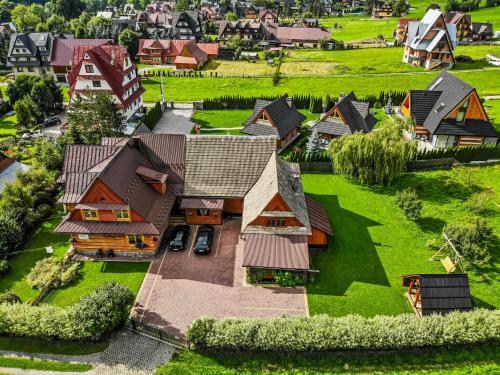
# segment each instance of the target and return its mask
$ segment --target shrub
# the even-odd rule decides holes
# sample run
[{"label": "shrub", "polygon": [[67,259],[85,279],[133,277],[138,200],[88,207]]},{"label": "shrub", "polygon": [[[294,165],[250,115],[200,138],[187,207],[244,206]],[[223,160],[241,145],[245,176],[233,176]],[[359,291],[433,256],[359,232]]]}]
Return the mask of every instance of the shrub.
[{"label": "shrub", "polygon": [[273,271],[273,277],[275,281],[279,286],[286,287],[293,287],[301,285],[305,284],[304,283],[304,278],[289,271]]},{"label": "shrub", "polygon": [[0,260],[0,275],[5,275],[10,272],[11,267],[7,260]]},{"label": "shrub", "polygon": [[163,113],[161,109],[161,105],[158,101],[153,107],[149,109],[143,117],[142,122],[151,130],[153,129],[160,119]]},{"label": "shrub", "polygon": [[0,305],[3,304],[9,304],[20,303],[22,302],[20,298],[14,293],[9,290],[6,291],[0,294]]},{"label": "shrub", "polygon": [[40,290],[42,290],[48,287],[55,288],[59,288],[68,284],[78,276],[81,266],[81,262],[76,262],[58,259],[54,257],[46,257],[36,262],[27,277],[27,283],[33,288]]},{"label": "shrub", "polygon": [[279,70],[279,68],[277,68],[277,69],[273,75],[272,80],[273,85],[276,86],[279,84],[281,77]]},{"label": "shrub", "polygon": [[470,197],[465,204],[468,209],[474,213],[478,214],[482,214],[488,211],[489,206],[491,205],[491,201],[494,196],[494,190],[488,190],[483,192],[474,194]]},{"label": "shrub", "polygon": [[20,225],[16,221],[15,219],[5,216],[5,211],[4,214],[0,214],[0,253],[6,254],[15,251],[19,247],[22,242],[24,237],[24,233]]},{"label": "shrub", "polygon": [[36,209],[37,214],[38,214],[40,219],[44,219],[50,217],[52,213],[52,208],[50,205],[43,203],[45,204],[40,204]]},{"label": "shrub", "polygon": [[45,304],[37,306],[21,303],[0,305],[0,334],[45,338],[56,338],[69,340],[86,339],[98,339],[113,330],[127,318],[134,296],[126,287],[115,282],[109,282],[100,286],[88,296],[84,297],[72,306],[61,307]]},{"label": "shrub", "polygon": [[500,340],[500,310],[477,309],[466,313],[454,312],[444,316],[433,315],[420,318],[413,314],[406,314],[395,316],[379,316],[368,318],[355,315],[334,318],[326,315],[317,315],[310,317],[285,317],[270,319],[227,318],[220,320],[209,318],[198,319],[191,324],[186,333],[188,339],[195,345],[212,349],[235,350],[302,351],[389,349],[397,349],[447,345],[469,344]]},{"label": "shrub", "polygon": [[405,217],[410,220],[414,220],[418,219],[421,215],[422,207],[422,200],[418,196],[415,190],[411,188],[407,188],[403,190],[396,193],[396,199],[395,203],[397,207],[401,209]]},{"label": "shrub", "polygon": [[437,250],[439,248],[438,241],[436,238],[433,238],[426,241],[426,245],[425,245],[428,249],[433,250]]},{"label": "shrub", "polygon": [[470,217],[455,224],[448,224],[444,229],[444,231],[457,250],[463,257],[466,268],[471,269],[477,269],[490,263],[491,259],[491,253],[495,245],[496,239],[492,227],[483,219],[474,217]]}]

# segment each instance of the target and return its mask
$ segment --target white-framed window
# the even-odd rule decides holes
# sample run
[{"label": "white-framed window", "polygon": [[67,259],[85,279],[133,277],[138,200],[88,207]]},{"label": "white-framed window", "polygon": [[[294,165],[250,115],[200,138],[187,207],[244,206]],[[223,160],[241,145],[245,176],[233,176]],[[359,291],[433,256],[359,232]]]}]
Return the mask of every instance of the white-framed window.
[{"label": "white-framed window", "polygon": [[85,65],[85,69],[86,73],[92,73],[94,72],[93,65]]},{"label": "white-framed window", "polygon": [[95,81],[92,81],[92,84],[94,88],[100,88],[101,86],[101,81],[97,80],[93,80]]}]

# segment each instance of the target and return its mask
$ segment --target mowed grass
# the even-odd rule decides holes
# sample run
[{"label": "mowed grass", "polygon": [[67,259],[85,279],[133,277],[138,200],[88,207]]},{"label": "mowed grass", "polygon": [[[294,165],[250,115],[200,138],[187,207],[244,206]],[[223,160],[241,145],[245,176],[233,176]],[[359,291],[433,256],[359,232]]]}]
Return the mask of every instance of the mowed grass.
[{"label": "mowed grass", "polygon": [[13,116],[3,116],[0,120],[0,141],[11,137],[16,135],[17,131],[16,127],[17,125],[17,120],[16,115],[11,115]]},{"label": "mowed grass", "polygon": [[487,113],[488,117],[490,121],[497,131],[498,132],[500,133],[500,99],[495,99],[497,100],[486,100],[483,105]]},{"label": "mowed grass", "polygon": [[484,345],[447,348],[432,348],[410,351],[376,352],[365,351],[349,352],[308,352],[304,353],[254,352],[231,352],[209,351],[205,352],[185,350],[178,351],[168,363],[157,369],[157,375],[175,375],[179,374],[202,375],[227,375],[244,374],[248,375],[299,374],[419,374],[435,375],[442,374],[477,374],[498,373],[500,369],[500,352],[497,345]]},{"label": "mowed grass", "polygon": [[208,74],[217,72],[217,74],[222,75],[268,76],[270,76],[276,71],[276,67],[272,65],[268,65],[266,61],[259,60],[255,62],[242,61],[211,60],[201,69]]},{"label": "mowed grass", "polygon": [[91,370],[93,366],[89,364],[79,363],[58,362],[54,361],[41,360],[37,360],[24,358],[4,357],[0,357],[0,367],[23,369],[24,370],[37,370],[59,372],[85,372]]},{"label": "mowed grass", "polygon": [[[292,77],[282,79],[278,85],[274,86],[271,78],[176,78],[170,77],[165,79],[166,94],[168,100],[189,101],[220,97],[226,95],[239,95],[247,97],[258,97],[264,95],[298,94],[324,96],[328,95],[337,96],[339,92],[347,92],[354,90],[359,97],[370,94],[377,95],[383,90],[391,90],[400,91],[425,88],[439,73],[438,71],[429,72],[392,74],[375,76],[353,75],[326,77]],[[454,75],[475,87],[480,96],[500,94],[500,75],[495,71],[452,72]],[[144,102],[155,102],[160,100],[160,78],[143,79],[142,83],[146,91],[143,97]]]},{"label": "mowed grass", "polygon": [[[303,174],[304,190],[326,208],[333,228],[334,236],[327,251],[314,254],[312,267],[321,271],[307,287],[310,313],[337,316],[357,313],[367,317],[381,314],[394,315],[411,311],[401,284],[401,275],[420,273],[445,273],[440,261],[431,262],[427,261],[433,252],[425,247],[426,241],[435,238],[442,242],[441,233],[446,223],[459,223],[472,214],[465,208],[465,202],[475,192],[493,189],[496,194],[490,203],[489,214],[484,218],[494,227],[496,235],[500,236],[500,210],[494,205],[500,203],[500,165],[404,174],[395,186],[387,188],[361,186],[341,175],[321,175]],[[498,271],[493,267],[479,273],[469,272],[471,293],[476,306],[500,308],[500,301]],[[423,201],[422,218],[415,222],[406,220],[402,214],[394,205],[395,192],[407,187],[414,187]],[[494,255],[496,268],[500,265],[499,248]]]},{"label": "mowed grass", "polygon": [[[0,278],[0,292],[10,289],[25,302],[32,300],[38,295],[38,291],[28,285],[26,278],[31,269],[38,260],[51,255],[46,252],[45,246],[52,246],[54,250],[54,256],[62,258],[69,247],[69,236],[54,233],[53,231],[61,219],[62,215],[59,211],[48,220],[43,222],[34,232],[31,238],[24,247],[23,251],[9,258],[8,260],[12,268],[9,274]],[[66,306],[74,303],[83,296],[90,294],[95,288],[108,281],[116,281],[128,287],[136,295],[150,263],[120,262],[84,262],[80,277],[65,288],[52,291],[43,299],[41,303],[49,303],[60,306]]]}]

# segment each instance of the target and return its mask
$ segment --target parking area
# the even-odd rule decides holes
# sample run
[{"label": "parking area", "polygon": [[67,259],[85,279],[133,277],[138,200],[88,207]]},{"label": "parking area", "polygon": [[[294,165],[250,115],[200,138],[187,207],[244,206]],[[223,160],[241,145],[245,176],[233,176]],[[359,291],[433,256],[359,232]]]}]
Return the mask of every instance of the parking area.
[{"label": "parking area", "polygon": [[241,265],[243,253],[243,242],[240,238],[241,219],[233,219],[224,222],[223,226],[216,226],[211,254],[203,257],[192,252],[197,226],[192,226],[187,249],[182,251],[163,251],[152,263],[135,303],[133,314],[136,319],[146,324],[158,326],[175,334],[182,334],[192,320],[205,316],[212,316],[217,318],[232,317],[271,317],[285,315],[307,315],[307,306],[304,288],[287,288],[252,286],[246,284],[244,278],[245,270]]}]

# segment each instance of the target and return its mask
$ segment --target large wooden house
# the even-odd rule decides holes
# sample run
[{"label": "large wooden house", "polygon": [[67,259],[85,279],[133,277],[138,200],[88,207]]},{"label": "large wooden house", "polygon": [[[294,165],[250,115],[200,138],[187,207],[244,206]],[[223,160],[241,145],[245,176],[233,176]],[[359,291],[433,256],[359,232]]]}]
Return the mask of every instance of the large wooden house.
[{"label": "large wooden house", "polygon": [[359,101],[353,91],[346,96],[340,97],[340,101],[330,108],[312,128],[316,130],[320,138],[327,140],[341,136],[345,134],[353,134],[357,132],[367,133],[371,131],[375,125],[377,120],[370,112],[368,102]]},{"label": "large wooden house", "polygon": [[408,23],[418,21],[417,19],[411,18],[400,18],[396,29],[394,33],[394,37],[395,37],[397,43],[402,44],[406,42],[408,34]]},{"label": "large wooden house", "polygon": [[471,30],[472,30],[471,36],[473,41],[490,41],[493,36],[493,25],[490,23],[482,23],[472,22],[472,26]]},{"label": "large wooden house", "polygon": [[445,71],[438,76],[423,90],[411,90],[400,107],[400,112],[405,116],[413,120],[413,135],[417,138],[428,142],[430,146],[440,148],[475,145],[485,143],[495,144],[498,140],[498,135],[490,122],[479,97],[475,89],[471,86]]},{"label": "large wooden house", "polygon": [[409,301],[416,314],[421,317],[436,314],[444,315],[454,311],[468,311],[472,309],[472,303],[469,286],[468,276],[465,274],[418,274],[402,276],[403,286],[408,288],[407,295]]},{"label": "large wooden house", "polygon": [[202,224],[221,225],[226,216],[242,216],[242,240],[244,244],[243,266],[253,268],[300,270],[309,271],[309,246],[326,246],[332,231],[325,211],[320,204],[304,194],[298,165],[281,160],[277,154],[275,136],[246,137],[242,136],[211,136],[140,133],[130,138],[104,138],[101,145],[70,145],[66,147],[63,171],[59,181],[66,188],[60,200],[68,213],[55,230],[58,233],[70,233],[73,250],[79,254],[93,255],[113,250],[114,255],[138,257],[156,254],[169,223],[172,210],[183,212],[186,223],[195,225]]},{"label": "large wooden house", "polygon": [[240,132],[251,135],[274,135],[277,140],[277,145],[279,149],[284,148],[299,136],[301,123],[306,119],[306,116],[300,113],[296,108],[291,98],[286,94],[273,101],[261,100],[257,100],[254,107],[254,111],[250,117],[243,123],[244,127]]},{"label": "large wooden house", "polygon": [[403,62],[418,66],[423,66],[427,69],[442,68],[452,68],[455,62],[453,51],[456,45],[456,25],[446,23],[444,16],[439,10],[429,9],[420,22],[409,22],[407,39],[405,43],[403,58]]},{"label": "large wooden house", "polygon": [[471,16],[462,12],[449,12],[445,14],[445,22],[448,24],[452,24],[456,25],[456,37],[457,41],[464,41],[471,40],[472,28]]},{"label": "large wooden house", "polygon": [[387,18],[392,17],[393,11],[391,3],[390,3],[386,1],[379,7],[374,7],[372,12],[372,16],[375,18]]}]

